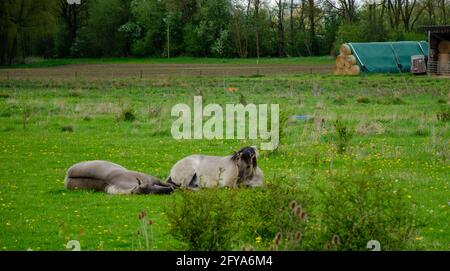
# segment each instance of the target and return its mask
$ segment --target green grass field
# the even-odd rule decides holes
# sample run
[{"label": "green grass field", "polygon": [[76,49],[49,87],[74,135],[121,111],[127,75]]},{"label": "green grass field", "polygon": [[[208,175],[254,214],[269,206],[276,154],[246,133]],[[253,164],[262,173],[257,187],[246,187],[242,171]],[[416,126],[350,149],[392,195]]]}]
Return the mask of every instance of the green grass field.
[{"label": "green grass field", "polygon": [[[418,207],[418,214],[427,219],[427,225],[413,238],[421,250],[450,250],[450,207],[449,121],[441,116],[449,111],[450,80],[406,75],[379,75],[355,77],[338,77],[330,75],[300,75],[254,78],[199,78],[88,80],[0,80],[0,250],[64,250],[68,240],[75,239],[80,241],[82,250],[130,250],[139,249],[135,235],[139,227],[138,212],[145,209],[154,223],[152,227],[155,250],[175,250],[184,248],[184,244],[170,235],[166,212],[183,191],[177,191],[174,195],[112,196],[100,193],[65,190],[63,184],[65,172],[70,165],[83,160],[101,159],[116,162],[130,169],[141,171],[164,179],[174,163],[183,157],[195,153],[226,155],[246,145],[259,145],[259,141],[237,140],[173,140],[170,133],[171,122],[170,109],[174,104],[182,102],[192,104],[194,94],[203,95],[203,103],[238,103],[244,100],[249,103],[279,103],[282,115],[310,115],[316,120],[323,119],[324,127],[319,129],[316,121],[288,121],[283,130],[282,143],[275,154],[262,153],[259,162],[269,184],[280,185],[283,179],[290,179],[307,188],[310,184],[307,177],[313,172],[319,176],[328,174],[332,162],[333,170],[338,172],[361,171],[370,168],[407,190],[409,201]],[[345,120],[356,130],[346,154],[333,154],[328,136],[333,130],[332,122],[338,117]],[[132,122],[120,120],[121,113],[131,108],[138,119]],[[236,93],[227,92],[228,87],[239,88]],[[307,60],[329,63],[328,59]],[[148,63],[146,59],[129,60]],[[66,63],[57,60],[58,65]]]},{"label": "green grass field", "polygon": [[[131,58],[76,58],[72,59],[68,58],[62,59],[54,59],[28,58],[24,63],[11,66],[0,66],[0,68],[32,68],[53,67],[74,64],[257,64],[257,60],[254,58],[209,58],[187,57],[160,58],[138,57],[133,57]],[[285,64],[326,65],[326,64],[331,65],[335,61],[333,57],[325,56],[319,57],[300,57],[278,58],[260,58],[258,62],[260,64]]]}]

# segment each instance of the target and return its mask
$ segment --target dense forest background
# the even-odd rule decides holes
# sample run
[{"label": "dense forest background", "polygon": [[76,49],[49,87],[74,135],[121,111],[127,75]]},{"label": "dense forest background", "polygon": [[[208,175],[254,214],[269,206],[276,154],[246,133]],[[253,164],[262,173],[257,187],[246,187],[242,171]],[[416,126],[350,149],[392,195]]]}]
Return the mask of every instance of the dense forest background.
[{"label": "dense forest background", "polygon": [[338,45],[343,42],[354,41],[423,40],[424,35],[419,26],[426,25],[449,24],[450,6],[449,0],[246,0],[82,0],[80,5],[69,4],[67,0],[1,0],[0,5],[0,63],[6,65],[22,62],[28,56],[39,56],[47,58],[79,57],[176,56],[182,55],[208,57],[268,57],[333,55]]}]

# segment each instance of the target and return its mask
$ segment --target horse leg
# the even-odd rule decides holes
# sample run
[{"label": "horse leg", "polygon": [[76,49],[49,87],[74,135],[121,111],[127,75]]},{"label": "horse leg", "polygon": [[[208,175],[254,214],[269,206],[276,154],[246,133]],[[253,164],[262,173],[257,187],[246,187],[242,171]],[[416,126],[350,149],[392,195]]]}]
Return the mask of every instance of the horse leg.
[{"label": "horse leg", "polygon": [[131,194],[131,189],[129,189],[116,185],[112,184],[114,185],[108,185],[105,190],[105,191],[107,194],[116,195],[120,195]]},{"label": "horse leg", "polygon": [[166,185],[169,185],[173,187],[177,187],[176,188],[180,187],[180,185],[175,183],[176,182],[173,182],[172,178],[169,176],[166,181]]},{"label": "horse leg", "polygon": [[151,193],[154,194],[169,194],[173,192],[174,190],[175,189],[171,186],[155,184],[151,186]]},{"label": "horse leg", "polygon": [[187,187],[190,188],[194,189],[198,189],[199,187],[199,185],[197,175],[195,172],[191,179]]},{"label": "horse leg", "polygon": [[66,176],[65,179],[65,187],[70,190],[79,189],[85,189],[99,191],[104,191],[105,189],[108,185],[105,181],[97,179],[91,178],[74,178]]}]

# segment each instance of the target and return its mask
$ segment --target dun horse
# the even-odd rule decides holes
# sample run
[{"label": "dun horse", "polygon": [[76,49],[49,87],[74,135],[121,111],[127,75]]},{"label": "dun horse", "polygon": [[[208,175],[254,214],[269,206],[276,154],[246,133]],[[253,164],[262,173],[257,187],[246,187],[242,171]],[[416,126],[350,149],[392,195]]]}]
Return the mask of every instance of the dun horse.
[{"label": "dun horse", "polygon": [[256,187],[264,185],[263,177],[263,173],[257,165],[257,152],[256,147],[246,147],[231,155],[223,157],[218,156],[192,155],[184,158],[176,163],[172,168],[169,176],[166,182],[182,188],[197,189],[203,187],[207,188],[214,187],[230,187],[234,188],[240,186]]},{"label": "dun horse", "polygon": [[140,172],[130,171],[119,165],[106,161],[96,160],[94,161],[88,161],[79,163],[74,165],[68,169],[65,179],[65,187],[68,189],[88,189],[105,192],[109,194],[165,194],[170,193],[174,190],[171,185],[163,183],[158,179]]}]

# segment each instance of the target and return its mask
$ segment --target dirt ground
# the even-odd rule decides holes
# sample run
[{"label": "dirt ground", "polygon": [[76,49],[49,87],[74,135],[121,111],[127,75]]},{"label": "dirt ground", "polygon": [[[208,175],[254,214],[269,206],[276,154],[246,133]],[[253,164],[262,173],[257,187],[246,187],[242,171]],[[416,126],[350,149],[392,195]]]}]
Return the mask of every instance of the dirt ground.
[{"label": "dirt ground", "polygon": [[264,75],[291,74],[318,73],[328,73],[332,71],[333,65],[320,65],[300,64],[296,65],[288,64],[261,64],[257,65],[241,64],[75,64],[55,67],[41,68],[26,68],[0,69],[0,78],[10,79],[43,78],[41,79],[64,78],[105,78],[128,77],[146,78],[155,77],[180,76],[241,76]]}]

